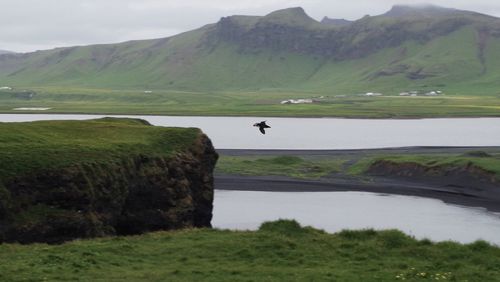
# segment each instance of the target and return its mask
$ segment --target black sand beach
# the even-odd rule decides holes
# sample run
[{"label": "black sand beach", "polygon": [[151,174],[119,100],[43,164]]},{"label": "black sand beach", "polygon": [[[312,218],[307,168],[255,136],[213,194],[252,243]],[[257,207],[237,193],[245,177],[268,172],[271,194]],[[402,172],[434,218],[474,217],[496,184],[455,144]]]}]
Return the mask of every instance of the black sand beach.
[{"label": "black sand beach", "polygon": [[[220,174],[215,174],[215,189],[220,190],[285,192],[330,192],[359,191],[386,194],[393,194],[433,198],[441,200],[448,203],[472,207],[482,207],[494,212],[500,212],[500,185],[458,182],[454,179],[443,177],[437,180],[433,179],[369,176],[371,177],[356,177],[341,173],[337,173],[319,179],[311,180],[296,179],[280,176],[247,176]],[[218,150],[219,154],[229,156],[265,156],[288,155],[304,158],[326,158],[349,157],[349,163],[368,156],[388,154],[394,155],[403,154],[461,154],[472,151],[495,152],[500,151],[499,147],[411,147],[407,148],[372,149],[366,150],[295,150]]]}]

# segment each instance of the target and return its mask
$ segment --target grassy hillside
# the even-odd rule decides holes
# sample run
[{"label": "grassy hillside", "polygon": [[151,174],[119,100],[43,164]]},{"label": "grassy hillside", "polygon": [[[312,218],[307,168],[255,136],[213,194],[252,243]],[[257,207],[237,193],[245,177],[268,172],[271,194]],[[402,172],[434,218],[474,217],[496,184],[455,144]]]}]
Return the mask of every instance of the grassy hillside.
[{"label": "grassy hillside", "polygon": [[154,156],[167,156],[174,152],[188,148],[193,144],[200,133],[199,129],[167,128],[150,126],[142,120],[105,118],[105,119],[85,121],[45,121],[26,123],[0,123],[0,180],[41,168],[48,169],[62,167],[71,164],[118,161],[125,157],[141,154],[150,154]]},{"label": "grassy hillside", "polygon": [[[128,87],[132,86],[143,88],[148,86],[152,81],[158,84],[160,79],[163,85],[168,85],[169,81],[164,81],[165,77],[170,76],[169,72],[176,72],[178,64],[186,62],[182,61],[190,55],[190,50],[196,47],[198,36],[204,30],[202,29],[167,39],[135,41],[118,44],[63,48],[16,56],[5,56],[3,62],[0,56],[0,74],[3,73],[5,77],[1,79],[2,83],[9,83],[13,85],[60,85],[87,86]],[[170,60],[171,67],[165,71],[164,65],[167,60]],[[177,53],[182,49],[182,54]]]},{"label": "grassy hillside", "polygon": [[375,17],[367,17],[342,27],[322,24],[307,16],[301,7],[274,12],[264,17],[252,17],[238,16],[223,18],[219,23],[164,39],[134,41],[116,44],[63,48],[26,54],[0,56],[0,84],[20,87],[53,86],[117,89],[156,89],[185,90],[197,92],[284,89],[325,93],[351,94],[377,91],[395,93],[400,91],[441,89],[450,94],[499,94],[500,81],[500,47],[500,19],[468,12],[435,8],[398,11]]},{"label": "grassy hillside", "polygon": [[[321,93],[352,94],[370,92],[397,94],[402,91],[417,90],[425,91],[442,90],[450,94],[498,94],[500,85],[500,47],[500,38],[491,38],[484,52],[484,64],[478,56],[475,39],[477,32],[470,28],[465,28],[423,44],[410,41],[398,47],[385,49],[363,58],[339,61],[306,54],[297,54],[284,51],[263,50],[255,54],[239,52],[239,47],[231,43],[221,43],[211,50],[188,50],[198,43],[200,34],[181,35],[163,43],[159,41],[120,44],[115,46],[100,46],[78,47],[66,50],[44,52],[30,56],[18,71],[0,73],[0,84],[22,87],[54,86],[148,90],[159,89],[186,90],[200,92],[227,90],[231,91],[273,89],[286,89]],[[139,50],[133,50],[139,43],[145,46]],[[418,79],[410,79],[412,75],[422,77]],[[103,53],[102,58],[96,57]]]},{"label": "grassy hillside", "polygon": [[[497,63],[500,57],[499,49],[487,48],[484,54],[486,58],[484,66],[477,55],[478,50],[475,45],[476,32],[468,27],[456,31],[444,37],[440,37],[423,44],[415,41],[409,41],[398,47],[385,49],[365,58],[332,63],[323,65],[305,84],[304,89],[314,89],[319,92],[329,89],[334,92],[343,94],[373,92],[380,92],[386,94],[398,94],[399,92],[415,90],[421,91],[442,90],[448,94],[477,95],[498,94],[500,70]],[[488,46],[495,46],[500,43],[500,39],[491,39]]]},{"label": "grassy hillside", "polygon": [[401,280],[418,281],[423,280],[468,281],[497,281],[500,274],[500,249],[481,242],[465,245],[448,242],[434,244],[428,240],[417,241],[397,231],[345,231],[332,235],[310,228],[303,228],[291,220],[263,224],[258,232],[235,232],[204,229],[154,233],[140,236],[112,238],[87,241],[77,241],[58,246],[36,245],[23,246],[6,244],[0,245],[0,279],[7,281],[70,281],[113,281],[117,280],[140,281],[313,281],[396,281]]},{"label": "grassy hillside", "polygon": [[[127,42],[118,44],[98,45],[64,48],[25,54],[0,55],[0,86],[14,86],[14,91],[0,90],[0,112],[12,112],[14,108],[33,107],[50,107],[49,112],[66,113],[102,113],[198,115],[320,116],[391,118],[482,116],[500,116],[500,19],[469,12],[434,7],[412,8],[397,7],[383,15],[364,18],[342,26],[323,24],[311,18],[300,8],[284,9],[265,16],[234,16],[223,18],[217,23],[168,38]],[[282,100],[323,97],[311,105],[279,105]],[[399,97],[400,92],[419,91],[421,97]],[[366,92],[379,92],[385,95],[381,98],[359,97]],[[426,97],[421,94],[438,90],[444,93],[437,97]],[[33,91],[37,94],[29,98],[22,90]]]}]

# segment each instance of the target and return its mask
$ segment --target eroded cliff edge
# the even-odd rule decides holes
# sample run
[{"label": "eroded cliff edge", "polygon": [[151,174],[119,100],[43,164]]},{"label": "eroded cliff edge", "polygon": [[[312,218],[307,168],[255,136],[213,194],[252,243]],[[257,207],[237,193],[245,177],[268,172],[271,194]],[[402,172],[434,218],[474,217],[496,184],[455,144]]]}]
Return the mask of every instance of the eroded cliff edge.
[{"label": "eroded cliff edge", "polygon": [[[58,122],[58,126],[68,126],[69,145],[62,144],[57,156],[51,154],[51,149],[40,148],[40,155],[33,155],[32,158],[58,158],[56,163],[30,162],[28,158],[21,158],[29,169],[9,169],[8,158],[3,155],[1,167],[3,173],[0,179],[0,242],[18,242],[22,243],[39,242],[58,243],[73,239],[117,235],[137,234],[149,231],[211,226],[213,195],[213,172],[218,156],[209,138],[198,129],[164,129],[151,126],[141,120],[125,120],[108,119],[88,122]],[[90,130],[88,139],[71,138],[73,130]],[[134,136],[124,141],[125,137],[117,138],[128,131]],[[42,128],[42,135],[50,135],[50,128]],[[20,154],[33,153],[37,150],[21,150]],[[69,162],[62,162],[64,154],[68,154]],[[10,150],[15,156],[11,146],[0,150]],[[57,134],[66,134],[57,127]],[[31,139],[27,146],[35,146]],[[17,171],[10,175],[4,171]],[[58,138],[51,146],[58,145]],[[45,126],[51,122],[40,122]],[[13,165],[19,167],[19,161]],[[98,136],[102,131],[104,136]]]}]

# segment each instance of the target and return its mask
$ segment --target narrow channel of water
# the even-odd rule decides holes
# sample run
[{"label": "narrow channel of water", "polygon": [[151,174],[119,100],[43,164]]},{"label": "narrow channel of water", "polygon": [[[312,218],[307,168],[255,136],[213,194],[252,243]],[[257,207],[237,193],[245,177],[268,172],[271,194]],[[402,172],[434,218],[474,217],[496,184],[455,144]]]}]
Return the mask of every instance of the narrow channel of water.
[{"label": "narrow channel of water", "polygon": [[[390,120],[349,119],[327,118],[266,118],[244,117],[182,117],[160,116],[128,116],[144,119],[155,125],[163,126],[194,127],[200,128],[209,135],[217,149],[356,149],[398,147],[421,146],[500,146],[500,118],[468,118],[444,119]],[[103,117],[102,115],[63,115],[41,114],[0,114],[0,121],[9,122],[44,120],[89,119]],[[271,127],[264,136],[252,124],[266,119]]]},{"label": "narrow channel of water", "polygon": [[434,241],[443,241],[450,240],[464,243],[468,243],[482,239],[500,246],[500,214],[489,212],[483,209],[450,205],[438,200],[410,196],[388,195],[360,192],[321,192],[301,193],[226,191],[216,190],[214,204],[214,215],[212,223],[215,228],[242,230],[256,230],[262,222],[281,219],[294,219],[306,226],[312,226],[333,233],[346,229],[352,229],[356,230],[370,228],[379,230],[386,229],[398,229],[418,239],[428,238]]}]

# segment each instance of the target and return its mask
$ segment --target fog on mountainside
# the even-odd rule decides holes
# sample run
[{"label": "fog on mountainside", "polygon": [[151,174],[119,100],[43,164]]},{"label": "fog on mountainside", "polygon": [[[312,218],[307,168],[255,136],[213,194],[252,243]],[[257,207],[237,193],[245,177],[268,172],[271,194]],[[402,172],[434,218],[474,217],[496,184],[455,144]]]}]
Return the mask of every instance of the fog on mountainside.
[{"label": "fog on mountainside", "polygon": [[15,52],[13,52],[4,50],[0,50],[0,55],[5,54],[11,54]]}]

